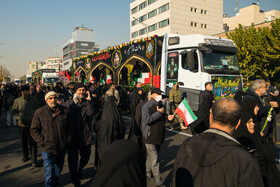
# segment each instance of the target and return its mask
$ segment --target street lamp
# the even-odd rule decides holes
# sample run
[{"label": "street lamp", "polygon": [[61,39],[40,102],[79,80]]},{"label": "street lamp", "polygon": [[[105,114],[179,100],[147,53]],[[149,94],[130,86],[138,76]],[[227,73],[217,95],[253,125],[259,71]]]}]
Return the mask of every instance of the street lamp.
[{"label": "street lamp", "polygon": [[134,17],[132,17],[132,18],[140,23],[145,26],[147,35],[147,39],[148,37],[148,25],[142,22],[140,22],[140,20]]}]

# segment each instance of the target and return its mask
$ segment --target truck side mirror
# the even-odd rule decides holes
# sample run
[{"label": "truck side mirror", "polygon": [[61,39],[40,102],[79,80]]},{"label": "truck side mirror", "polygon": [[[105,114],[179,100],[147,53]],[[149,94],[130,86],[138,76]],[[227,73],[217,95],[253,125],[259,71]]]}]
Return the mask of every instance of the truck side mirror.
[{"label": "truck side mirror", "polygon": [[182,82],[178,82],[178,83],[180,86],[184,86],[184,83]]},{"label": "truck side mirror", "polygon": [[194,52],[195,51],[191,50],[187,52],[188,61],[187,65],[189,69],[194,70]]}]

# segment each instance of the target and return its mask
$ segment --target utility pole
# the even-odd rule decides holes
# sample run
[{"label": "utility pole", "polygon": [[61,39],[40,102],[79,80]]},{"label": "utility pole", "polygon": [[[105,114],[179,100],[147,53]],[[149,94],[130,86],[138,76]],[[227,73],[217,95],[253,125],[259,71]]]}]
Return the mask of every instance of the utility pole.
[{"label": "utility pole", "polygon": [[236,15],[238,12],[238,0],[236,0],[236,1],[235,5],[236,3],[235,9]]}]

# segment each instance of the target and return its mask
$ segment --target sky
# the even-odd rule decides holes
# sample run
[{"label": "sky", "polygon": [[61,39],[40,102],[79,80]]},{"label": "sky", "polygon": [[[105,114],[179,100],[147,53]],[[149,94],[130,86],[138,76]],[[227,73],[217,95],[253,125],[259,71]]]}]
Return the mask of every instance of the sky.
[{"label": "sky", "polygon": [[[62,45],[71,38],[74,28],[78,26],[83,26],[94,29],[95,43],[99,45],[103,49],[109,46],[117,45],[130,41],[129,32],[129,21],[130,3],[134,0],[43,0],[0,0],[0,64],[6,67],[14,78],[18,78],[26,73],[28,69],[28,65],[30,61],[45,61],[47,57],[62,56]],[[280,0],[260,0],[261,10],[266,11],[275,9],[280,10]],[[235,0],[224,0],[224,13],[230,17],[235,15]],[[256,0],[238,0],[240,9],[258,1]]]}]

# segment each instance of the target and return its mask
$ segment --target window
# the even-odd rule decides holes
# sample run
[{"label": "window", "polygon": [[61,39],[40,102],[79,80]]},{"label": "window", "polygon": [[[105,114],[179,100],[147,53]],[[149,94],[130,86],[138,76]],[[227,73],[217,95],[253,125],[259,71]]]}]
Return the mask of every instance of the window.
[{"label": "window", "polygon": [[197,10],[197,8],[194,8],[194,12],[198,11]]},{"label": "window", "polygon": [[201,9],[201,13],[202,15],[204,11]]},{"label": "window", "polygon": [[205,16],[207,12],[205,9],[204,12]]},{"label": "window", "polygon": [[197,27],[197,23],[195,22],[191,22],[191,26],[196,27]]},{"label": "window", "polygon": [[133,14],[137,12],[138,11],[138,7],[134,7],[136,8],[131,9],[131,14]]},{"label": "window", "polygon": [[201,28],[204,28],[204,24],[201,24]]},{"label": "window", "polygon": [[140,23],[146,20],[147,19],[147,15],[146,14],[142,16],[139,18],[139,21]]},{"label": "window", "polygon": [[139,5],[139,10],[140,10],[146,7],[147,3],[146,5],[146,1],[142,3]]},{"label": "window", "polygon": [[148,32],[149,32],[153,31],[157,29],[157,24],[154,24],[148,27]]},{"label": "window", "polygon": [[194,8],[192,7],[191,7],[191,11],[192,13]]},{"label": "window", "polygon": [[160,22],[159,23],[159,28],[165,27],[165,26],[169,25],[169,19],[165,19],[167,20],[164,20]]},{"label": "window", "polygon": [[138,36],[138,32],[136,32],[138,31],[134,32],[130,35],[132,35],[132,38],[134,38]]},{"label": "window", "polygon": [[131,22],[132,26],[133,26],[137,24],[138,24],[138,20],[134,20]]},{"label": "window", "polygon": [[205,24],[204,26],[205,30],[207,28],[207,24]]},{"label": "window", "polygon": [[151,18],[155,16],[156,14],[157,16],[157,9],[154,10],[148,13],[148,18]]},{"label": "window", "polygon": [[157,0],[148,0],[148,5],[149,5],[156,1]]},{"label": "window", "polygon": [[168,3],[164,5],[159,8],[158,11],[159,14],[168,10],[169,10],[169,3]]},{"label": "window", "polygon": [[[189,51],[186,53],[181,55],[182,61],[182,68],[190,71],[197,72],[198,72],[198,56],[196,51]],[[193,56],[193,60],[192,58],[191,56]],[[189,57],[187,56],[190,55]]]},{"label": "window", "polygon": [[147,33],[147,32],[146,28],[139,30],[139,35],[143,35],[143,34]]}]

